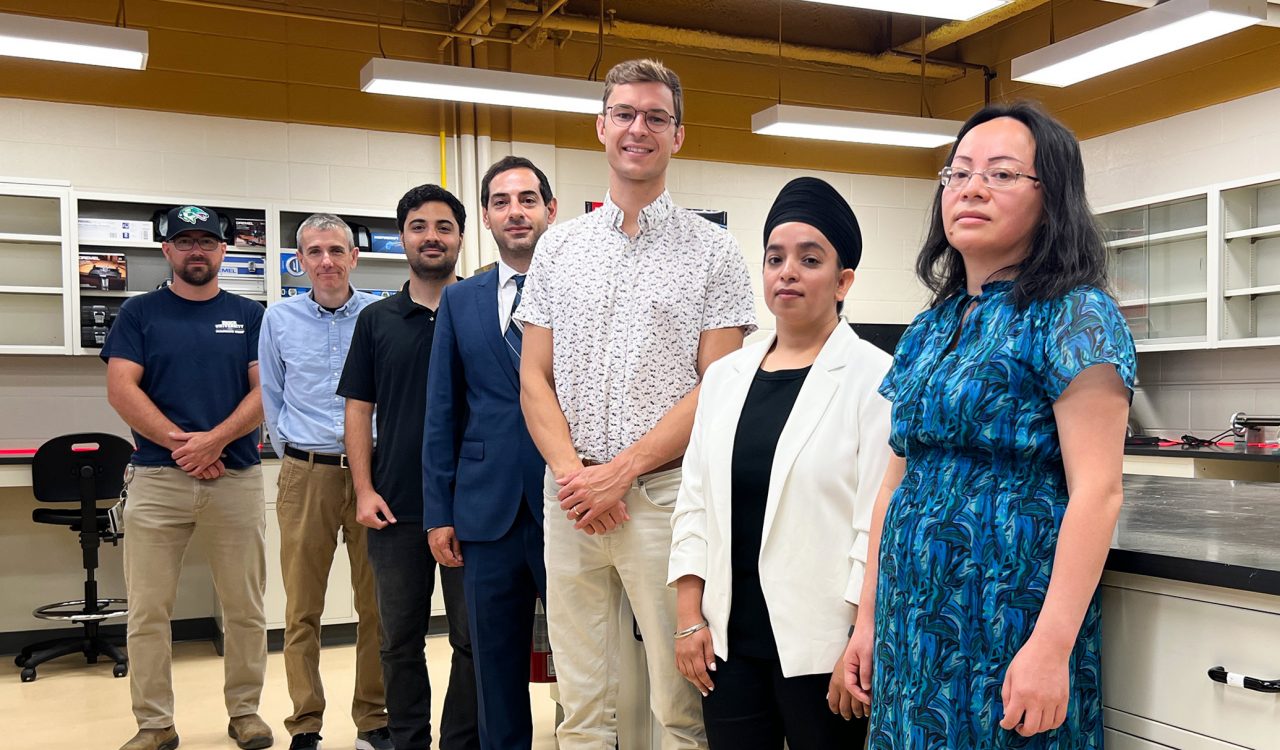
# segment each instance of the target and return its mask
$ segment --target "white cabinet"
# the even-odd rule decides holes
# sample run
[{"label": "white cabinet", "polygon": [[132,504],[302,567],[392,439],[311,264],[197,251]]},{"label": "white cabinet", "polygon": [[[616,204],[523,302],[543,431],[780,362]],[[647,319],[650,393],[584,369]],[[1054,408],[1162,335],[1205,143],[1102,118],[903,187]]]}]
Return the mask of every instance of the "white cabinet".
[{"label": "white cabinet", "polygon": [[1208,341],[1208,307],[1210,278],[1208,195],[1203,192],[1155,202],[1118,207],[1099,215],[1106,242],[1109,270],[1114,290],[1139,349],[1203,347]]},{"label": "white cabinet", "polygon": [[1097,217],[1105,236],[1112,289],[1131,328],[1139,351],[1280,345],[1280,175],[1268,175],[1248,180],[1217,184],[1198,191],[1169,195],[1102,208]]},{"label": "white cabinet", "polygon": [[1221,311],[1221,338],[1224,344],[1254,345],[1269,338],[1272,343],[1280,342],[1280,180],[1222,190],[1223,215],[1222,286],[1220,299]]},{"label": "white cabinet", "polygon": [[68,276],[70,271],[69,208],[69,190],[65,183],[9,183],[0,181],[0,354],[69,354],[71,304],[68,294]]},{"label": "white cabinet", "polygon": [[1280,696],[1224,685],[1209,679],[1208,670],[1223,665],[1228,671],[1271,680],[1280,675],[1280,597],[1108,572],[1103,581],[1103,701],[1107,709],[1107,726],[1114,731],[1155,742],[1161,747],[1204,748],[1280,748]]}]

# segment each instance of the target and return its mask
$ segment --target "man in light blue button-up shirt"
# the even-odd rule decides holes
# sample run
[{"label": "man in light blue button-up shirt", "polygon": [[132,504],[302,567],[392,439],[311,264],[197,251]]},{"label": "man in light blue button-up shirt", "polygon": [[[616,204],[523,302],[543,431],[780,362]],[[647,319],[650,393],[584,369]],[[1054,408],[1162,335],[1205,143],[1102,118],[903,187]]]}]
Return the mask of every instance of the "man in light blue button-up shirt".
[{"label": "man in light blue button-up shirt", "polygon": [[276,508],[280,527],[281,565],[286,596],[284,662],[294,712],[284,721],[294,748],[318,748],[325,703],[319,670],[320,621],[330,569],[340,533],[349,557],[358,616],[355,693],[351,712],[358,731],[356,747],[371,750],[390,748],[379,652],[379,625],[372,572],[367,557],[365,528],[356,521],[355,493],[344,453],[344,400],[336,392],[358,316],[377,296],[353,290],[349,278],[358,256],[349,226],[337,216],[317,213],[303,221],[297,233],[298,259],[314,287],[309,293],[285,299],[267,308],[259,340],[259,364],[264,409],[273,447],[282,460]]}]

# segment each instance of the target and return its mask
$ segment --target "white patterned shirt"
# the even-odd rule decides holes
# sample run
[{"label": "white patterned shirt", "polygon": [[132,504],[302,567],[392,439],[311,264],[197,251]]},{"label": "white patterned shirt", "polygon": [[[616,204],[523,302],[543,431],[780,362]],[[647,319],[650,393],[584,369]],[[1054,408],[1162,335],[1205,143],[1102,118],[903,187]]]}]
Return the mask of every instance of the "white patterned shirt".
[{"label": "white patterned shirt", "polygon": [[649,432],[668,411],[698,385],[697,361],[700,335],[706,330],[741,327],[746,335],[756,329],[753,293],[745,260],[734,238],[726,230],[674,204],[666,191],[639,213],[639,233],[633,240],[622,231],[623,211],[606,196],[603,206],[570,222],[552,227],[539,240],[515,318],[552,330],[554,386],[576,449],[587,459],[605,463]]}]

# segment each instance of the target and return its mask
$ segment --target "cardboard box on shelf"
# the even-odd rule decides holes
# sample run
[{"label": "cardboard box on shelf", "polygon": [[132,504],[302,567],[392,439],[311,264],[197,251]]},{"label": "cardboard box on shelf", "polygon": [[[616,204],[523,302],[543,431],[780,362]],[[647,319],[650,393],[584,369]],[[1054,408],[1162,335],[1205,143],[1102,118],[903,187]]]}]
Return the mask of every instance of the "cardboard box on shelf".
[{"label": "cardboard box on shelf", "polygon": [[79,285],[81,289],[89,289],[111,291],[123,291],[127,289],[127,258],[124,254],[112,253],[88,254],[82,252],[79,256]]},{"label": "cardboard box on shelf", "polygon": [[154,241],[153,224],[148,220],[125,220],[78,217],[78,231],[80,243],[90,243],[101,240],[116,241],[134,241],[147,242]]}]

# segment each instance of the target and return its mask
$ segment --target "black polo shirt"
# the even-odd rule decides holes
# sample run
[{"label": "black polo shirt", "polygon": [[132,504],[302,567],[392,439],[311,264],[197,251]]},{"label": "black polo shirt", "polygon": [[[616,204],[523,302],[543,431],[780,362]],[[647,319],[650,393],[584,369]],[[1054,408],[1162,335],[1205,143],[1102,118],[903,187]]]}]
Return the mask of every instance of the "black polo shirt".
[{"label": "black polo shirt", "polygon": [[359,314],[337,391],[339,396],[374,403],[376,407],[376,441],[372,471],[373,484],[400,523],[421,521],[423,505],[422,486],[422,449],[426,402],[426,385],[436,317],[435,311],[418,304],[410,298],[407,281],[400,293],[369,305]]}]

